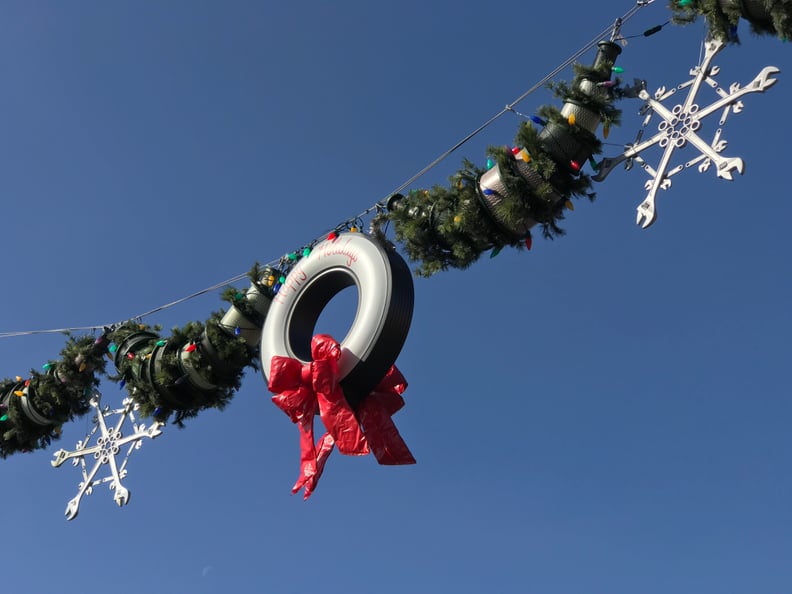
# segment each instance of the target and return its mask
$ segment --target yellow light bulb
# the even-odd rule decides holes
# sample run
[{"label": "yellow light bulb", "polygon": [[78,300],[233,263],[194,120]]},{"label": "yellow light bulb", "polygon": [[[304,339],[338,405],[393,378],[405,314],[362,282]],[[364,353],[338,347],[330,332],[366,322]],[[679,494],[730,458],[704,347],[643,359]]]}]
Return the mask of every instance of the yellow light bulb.
[{"label": "yellow light bulb", "polygon": [[568,116],[568,122],[570,126],[575,125],[576,119],[575,115],[576,114],[572,113]]},{"label": "yellow light bulb", "polygon": [[567,200],[565,203],[566,208],[570,210],[574,210],[574,205],[571,200]]}]

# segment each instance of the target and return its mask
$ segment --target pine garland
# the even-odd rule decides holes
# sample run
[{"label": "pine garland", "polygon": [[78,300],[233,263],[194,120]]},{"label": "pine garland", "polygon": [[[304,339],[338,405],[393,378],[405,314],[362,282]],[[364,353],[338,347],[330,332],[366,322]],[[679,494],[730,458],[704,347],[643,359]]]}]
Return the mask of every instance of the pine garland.
[{"label": "pine garland", "polygon": [[[125,384],[130,397],[139,405],[141,414],[163,422],[173,415],[176,425],[208,408],[224,408],[239,388],[246,367],[258,368],[257,350],[222,320],[235,309],[254,328],[260,328],[267,313],[249,299],[250,293],[270,300],[277,290],[277,279],[288,270],[291,262],[283,261],[284,272],[254,265],[250,272],[251,287],[246,294],[230,287],[222,296],[232,307],[212,313],[206,323],[194,322],[174,329],[166,340],[159,335],[161,328],[132,321],[106,328],[100,336],[69,337],[57,360],[46,362],[42,371],[32,370],[28,378],[0,379],[0,457],[43,448],[59,437],[62,424],[90,411],[90,399],[102,376]],[[531,157],[519,162],[509,147],[489,147],[487,155],[497,169],[505,198],[498,203],[496,216],[479,183],[489,170],[464,159],[463,168],[449,178],[450,183],[395,196],[389,202],[387,212],[379,211],[372,221],[372,234],[385,242],[384,223],[393,221],[396,237],[412,260],[418,262],[417,274],[427,276],[449,268],[467,268],[489,249],[494,254],[507,245],[522,250],[531,240],[530,227],[539,224],[546,239],[564,234],[558,223],[570,198],[593,198],[591,178],[579,170],[583,163],[564,161],[563,144],[574,146],[574,153],[588,157],[601,153],[601,143],[593,133],[552,106],[542,106],[536,113],[544,128],[537,130],[530,122],[521,123],[514,142]],[[738,42],[734,30],[741,17],[749,22],[754,33],[774,35],[785,41],[792,38],[792,0],[674,0],[670,5],[675,23],[690,23],[704,16],[712,36],[728,42]],[[619,124],[620,112],[613,103],[628,92],[610,79],[615,53],[602,50],[593,68],[576,66],[572,85],[561,82],[548,85],[558,97],[611,126]],[[114,361],[118,374],[107,376],[105,355]],[[300,259],[296,251],[289,260]]]},{"label": "pine garland", "polygon": [[[205,323],[193,322],[174,328],[166,340],[160,336],[161,327],[129,321],[107,328],[96,340],[93,336],[69,337],[59,360],[45,363],[42,371],[32,370],[28,378],[0,379],[0,457],[44,448],[60,437],[60,428],[63,423],[84,415],[90,410],[89,400],[103,375],[125,387],[130,396],[139,406],[140,415],[164,422],[173,415],[175,425],[184,426],[185,420],[208,408],[224,409],[239,388],[246,368],[258,369],[257,348],[251,348],[242,337],[223,329],[220,322],[226,312],[221,310],[212,313]],[[251,284],[265,298],[272,299],[277,271],[255,264],[249,273]],[[247,299],[239,299],[240,291],[232,287],[224,292],[224,297],[260,327],[263,318]],[[117,374],[106,374],[106,357],[114,361]]]},{"label": "pine garland", "polygon": [[792,40],[792,0],[673,0],[669,6],[673,14],[672,21],[678,24],[687,24],[697,21],[700,16],[704,18],[711,36],[727,43],[739,43],[736,31],[740,18],[746,20],[754,34],[774,36],[784,41]]},{"label": "pine garland", "polygon": [[105,363],[103,357],[109,341],[105,334],[95,340],[92,336],[69,337],[61,352],[61,359],[44,363],[43,372],[31,370],[29,378],[5,379],[0,382],[0,458],[14,453],[30,451],[45,447],[60,435],[60,428],[62,424],[86,413],[89,409],[88,401],[93,391],[100,383],[96,375],[104,373]]},{"label": "pine garland", "polygon": [[[589,156],[601,153],[601,142],[588,130],[565,117],[554,106],[542,106],[537,111],[537,117],[545,123],[544,131],[540,132],[529,122],[521,123],[514,143],[527,151],[531,161],[526,165],[533,173],[516,168],[513,152],[509,147],[489,147],[487,155],[492,164],[497,163],[501,181],[512,199],[500,201],[496,219],[482,199],[479,182],[487,170],[465,159],[462,168],[449,178],[449,186],[437,185],[428,189],[411,190],[406,196],[399,194],[391,198],[387,218],[393,222],[395,235],[411,260],[418,263],[416,274],[427,277],[447,268],[466,269],[489,249],[496,253],[506,246],[522,249],[530,242],[530,227],[539,223],[544,237],[553,238],[564,233],[557,223],[568,200],[573,197],[593,198],[591,178],[577,169],[570,169],[569,163],[561,163],[549,151],[557,136],[575,145],[580,153]],[[556,83],[549,86],[563,102],[573,102],[595,114],[608,125],[620,123],[620,112],[613,103],[621,94],[615,90],[591,86],[610,80],[613,60],[599,60],[595,67],[576,66],[573,84]],[[529,183],[525,175],[539,181]],[[515,234],[514,229],[526,229]]]}]

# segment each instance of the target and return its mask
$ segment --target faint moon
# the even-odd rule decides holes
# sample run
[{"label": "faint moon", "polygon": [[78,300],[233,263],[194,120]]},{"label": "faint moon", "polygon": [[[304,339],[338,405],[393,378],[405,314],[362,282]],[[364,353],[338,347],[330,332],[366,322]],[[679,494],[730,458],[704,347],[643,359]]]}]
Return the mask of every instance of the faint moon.
[{"label": "faint moon", "polygon": [[211,565],[206,565],[202,570],[202,577],[206,577],[213,568]]}]

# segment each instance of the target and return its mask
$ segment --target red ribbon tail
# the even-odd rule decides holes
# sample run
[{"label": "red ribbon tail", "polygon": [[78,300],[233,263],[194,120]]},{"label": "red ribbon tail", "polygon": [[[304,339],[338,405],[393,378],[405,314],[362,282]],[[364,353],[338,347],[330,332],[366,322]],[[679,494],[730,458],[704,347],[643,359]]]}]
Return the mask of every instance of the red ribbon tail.
[{"label": "red ribbon tail", "polygon": [[316,455],[311,464],[306,464],[305,461],[301,464],[301,475],[292,489],[292,494],[297,493],[300,489],[304,487],[304,500],[308,499],[315,489],[322,474],[327,460],[334,448],[334,439],[329,433],[325,433],[315,447]]},{"label": "red ribbon tail", "polygon": [[376,392],[371,394],[359,405],[357,413],[372,452],[380,465],[398,465],[415,464],[416,461],[396,427],[388,411],[400,408],[392,399],[397,398],[403,403],[401,396],[393,392]]},{"label": "red ribbon tail", "polygon": [[344,455],[368,455],[369,449],[366,438],[353,411],[347,402],[341,388],[338,387],[331,391],[325,392],[317,392],[317,398],[321,418],[328,432],[332,435],[340,453]]},{"label": "red ribbon tail", "polygon": [[314,444],[313,433],[313,417],[302,417],[297,424],[300,436],[300,476],[292,489],[292,493],[296,493],[301,488],[316,475],[317,471],[316,458],[317,458]]}]

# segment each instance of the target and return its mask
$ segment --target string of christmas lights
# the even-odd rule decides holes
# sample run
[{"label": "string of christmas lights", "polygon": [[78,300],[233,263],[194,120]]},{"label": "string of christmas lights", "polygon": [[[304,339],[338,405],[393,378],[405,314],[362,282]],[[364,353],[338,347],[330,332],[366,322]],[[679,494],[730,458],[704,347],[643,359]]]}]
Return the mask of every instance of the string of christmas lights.
[{"label": "string of christmas lights", "polygon": [[[655,0],[639,0],[629,11],[545,78],[379,202],[262,267],[257,263],[247,275],[252,285],[245,292],[228,285],[245,277],[240,275],[117,324],[63,329],[0,333],[0,337],[60,332],[94,332],[94,336],[69,337],[59,360],[47,362],[29,377],[0,380],[0,457],[44,447],[59,437],[61,424],[89,411],[91,398],[105,369],[105,357],[113,361],[118,373],[107,377],[127,389],[143,415],[162,423],[173,415],[178,425],[207,407],[223,408],[238,388],[245,368],[257,366],[257,339],[270,299],[276,294],[291,269],[321,241],[334,239],[340,232],[359,232],[370,218],[370,234],[383,237],[389,223],[394,223],[396,236],[412,259],[422,263],[417,272],[426,276],[450,266],[465,268],[489,248],[493,257],[506,245],[531,247],[530,226],[540,223],[548,235],[560,231],[555,224],[563,209],[574,209],[569,197],[586,195],[591,179],[580,170],[587,161],[597,170],[591,155],[599,152],[600,143],[593,133],[601,121],[607,138],[608,123],[618,123],[619,112],[611,102],[627,94],[612,77],[624,72],[612,63],[621,51],[617,45],[624,22]],[[561,82],[550,86],[565,103],[563,111],[544,105],[519,128],[516,146],[492,151],[485,170],[466,161],[466,168],[452,179],[452,189],[413,190],[406,198],[399,193],[495,121],[543,85],[596,44],[599,50],[592,68],[575,67],[576,78],[570,87]],[[742,15],[756,30],[786,38],[792,15],[792,0],[779,0],[753,21],[754,13],[736,12],[732,0],[675,0],[670,7],[679,23],[704,15],[712,34],[736,43],[732,28]],[[169,338],[160,337],[160,328],[143,324],[141,319],[220,287],[228,287],[222,296],[231,306],[215,313],[204,323],[193,322],[173,330]],[[486,211],[488,199],[516,198],[505,216]],[[663,28],[662,24],[643,33],[646,38]],[[479,217],[488,217],[483,234]],[[729,28],[717,27],[725,17]],[[531,123],[543,127],[537,134]],[[610,32],[610,41],[599,40]]]},{"label": "string of christmas lights", "polygon": [[[611,34],[615,27],[620,28],[634,16],[639,10],[652,4],[655,0],[639,0],[634,6],[595,36],[528,89],[498,112],[465,136],[374,204],[361,212],[340,222],[334,226],[326,229],[308,242],[278,258],[268,261],[265,265],[287,272],[299,258],[309,255],[313,247],[334,234],[344,231],[362,231],[366,221],[373,215],[384,215],[390,198],[403,191],[437,166],[459,149],[489,127],[502,116],[509,113],[544,126],[546,121],[535,115],[525,115],[514,108],[537,91],[543,88],[561,72],[596,45],[602,38]],[[240,273],[226,280],[128,318],[126,320],[142,320],[150,316],[181,304],[215,290],[221,289],[246,278],[248,273]],[[114,323],[104,323],[86,326],[74,326],[61,328],[0,332],[0,339],[45,334],[67,334],[79,332],[98,332]],[[368,230],[376,232],[377,228]],[[617,73],[622,71],[617,68]]]}]

